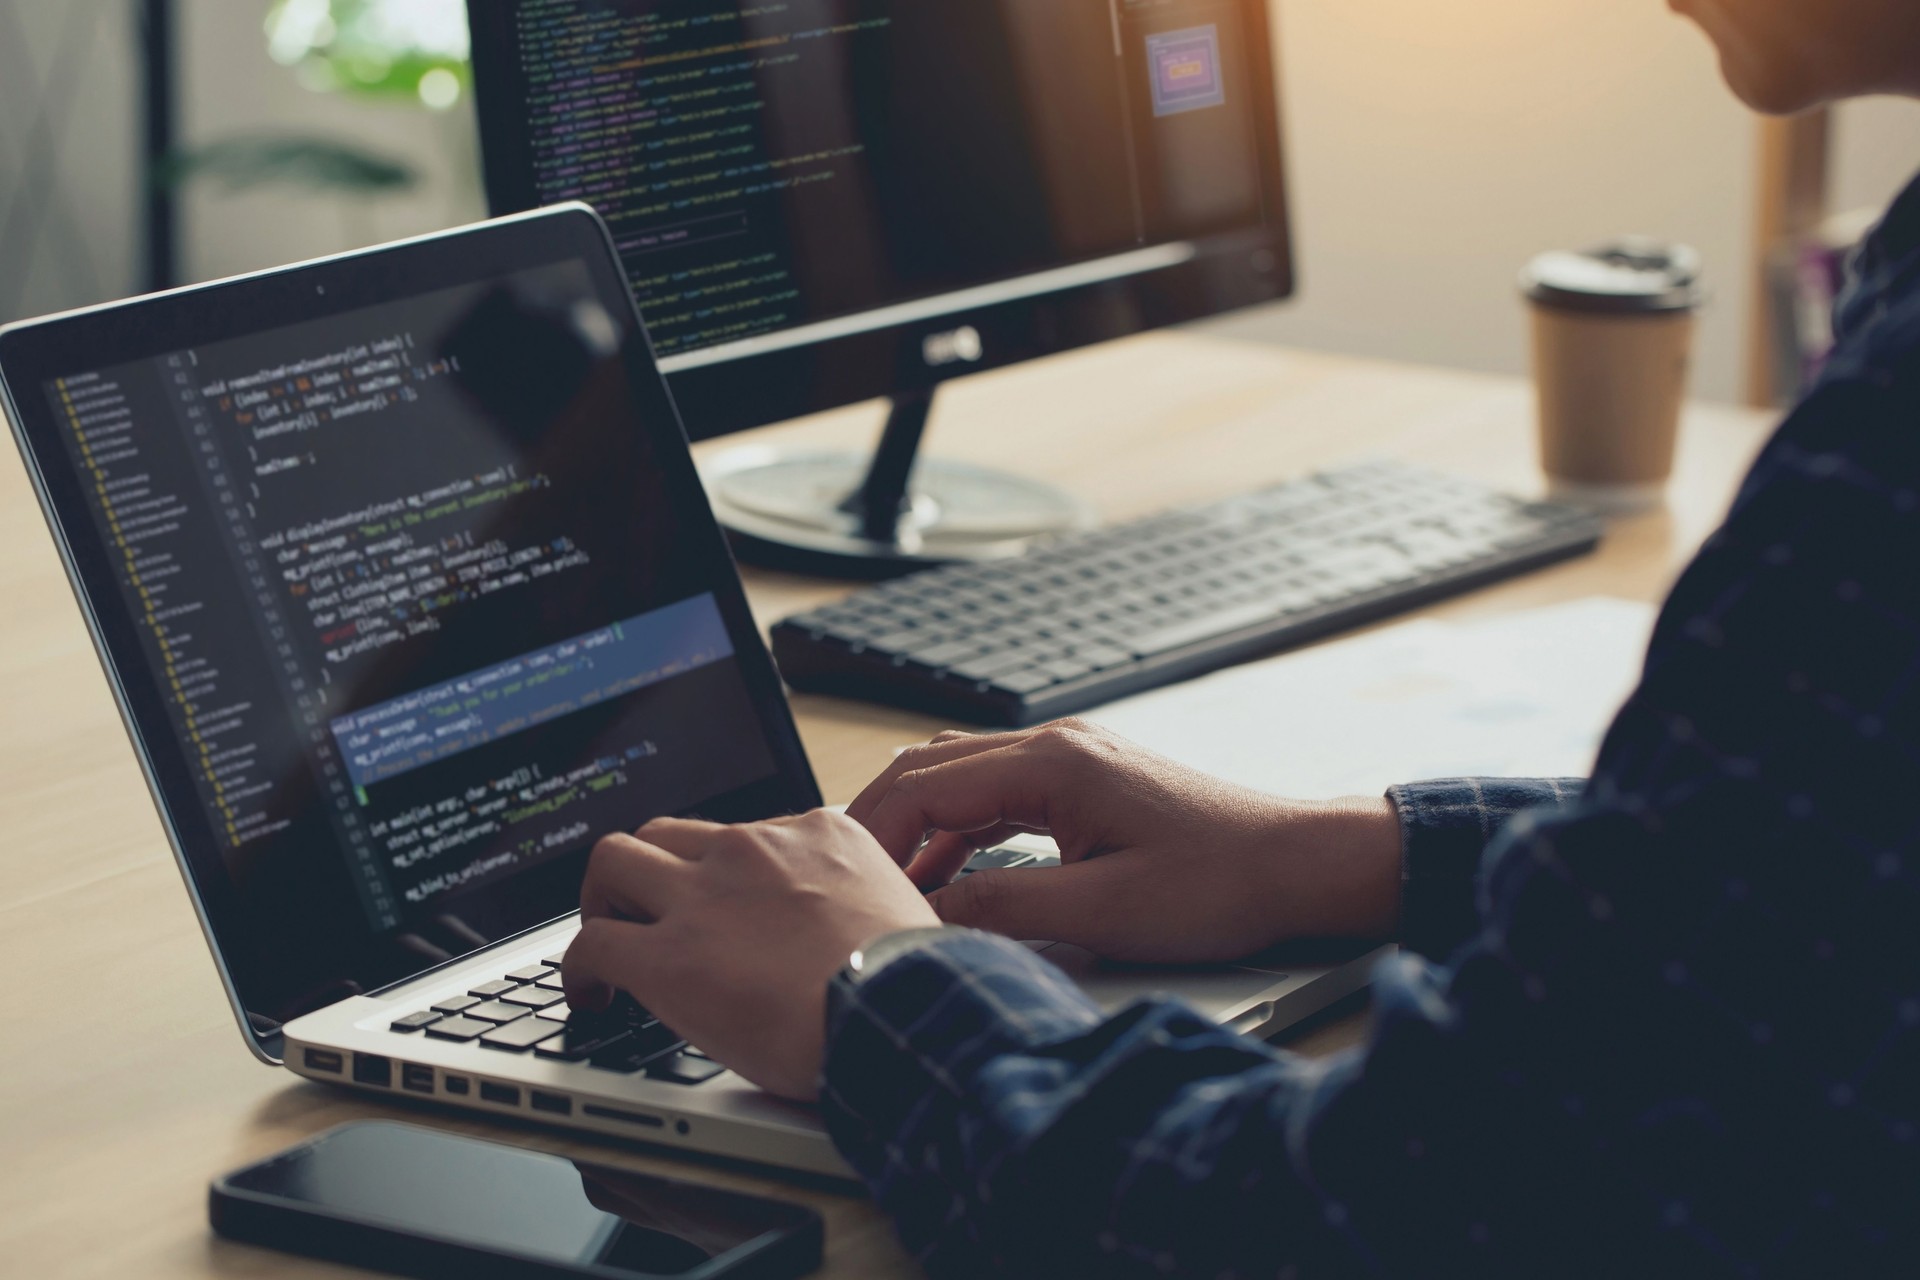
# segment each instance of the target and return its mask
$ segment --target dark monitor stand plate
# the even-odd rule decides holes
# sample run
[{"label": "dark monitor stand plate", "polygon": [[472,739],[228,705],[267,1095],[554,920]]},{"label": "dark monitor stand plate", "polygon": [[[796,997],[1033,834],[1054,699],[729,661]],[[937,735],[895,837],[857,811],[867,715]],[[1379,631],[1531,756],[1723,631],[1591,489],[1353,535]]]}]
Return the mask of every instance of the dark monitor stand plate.
[{"label": "dark monitor stand plate", "polygon": [[887,578],[942,564],[1018,558],[1044,537],[1094,527],[1098,517],[1091,505],[1056,487],[1013,473],[922,455],[920,448],[935,399],[934,391],[895,397],[880,441],[873,455],[823,451],[780,452],[752,445],[731,449],[702,466],[702,475],[717,516],[743,560],[777,570],[838,577]]}]

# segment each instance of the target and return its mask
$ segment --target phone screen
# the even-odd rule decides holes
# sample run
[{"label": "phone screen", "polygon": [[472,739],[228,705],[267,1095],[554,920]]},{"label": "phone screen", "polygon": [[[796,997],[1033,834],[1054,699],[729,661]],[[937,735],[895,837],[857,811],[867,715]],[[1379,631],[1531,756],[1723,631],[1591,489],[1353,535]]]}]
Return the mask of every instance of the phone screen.
[{"label": "phone screen", "polygon": [[409,1234],[568,1267],[597,1267],[644,1276],[683,1276],[769,1234],[798,1230],[813,1218],[806,1208],[611,1169],[411,1126],[381,1122],[349,1125],[224,1180],[230,1189]]}]

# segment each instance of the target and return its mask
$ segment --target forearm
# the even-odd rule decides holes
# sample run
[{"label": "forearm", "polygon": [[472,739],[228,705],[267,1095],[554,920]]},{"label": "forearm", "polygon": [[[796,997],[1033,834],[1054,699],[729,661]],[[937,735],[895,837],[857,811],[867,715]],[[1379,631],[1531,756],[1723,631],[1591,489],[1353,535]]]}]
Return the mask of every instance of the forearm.
[{"label": "forearm", "polygon": [[896,1223],[906,1244],[935,1275],[1107,1275],[1216,1274],[1244,1266],[1269,1273],[1284,1260],[1323,1263],[1343,1255],[1312,1195],[1294,1174],[1285,1134],[1289,1116],[1328,1081],[1326,1068],[1231,1034],[1172,1002],[1147,1002],[1108,1020],[1060,975],[1017,944],[957,930],[954,937],[900,959],[858,989],[839,983],[832,997],[823,1099],[834,1138]]}]

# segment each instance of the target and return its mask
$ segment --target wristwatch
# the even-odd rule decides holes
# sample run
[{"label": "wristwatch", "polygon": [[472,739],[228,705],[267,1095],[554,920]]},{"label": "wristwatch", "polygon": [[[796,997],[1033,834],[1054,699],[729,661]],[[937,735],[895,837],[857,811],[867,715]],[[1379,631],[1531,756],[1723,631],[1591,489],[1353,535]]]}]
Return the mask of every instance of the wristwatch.
[{"label": "wristwatch", "polygon": [[851,986],[858,986],[869,980],[890,963],[928,943],[949,935],[953,930],[944,926],[914,928],[888,934],[854,951],[841,972],[841,978]]}]

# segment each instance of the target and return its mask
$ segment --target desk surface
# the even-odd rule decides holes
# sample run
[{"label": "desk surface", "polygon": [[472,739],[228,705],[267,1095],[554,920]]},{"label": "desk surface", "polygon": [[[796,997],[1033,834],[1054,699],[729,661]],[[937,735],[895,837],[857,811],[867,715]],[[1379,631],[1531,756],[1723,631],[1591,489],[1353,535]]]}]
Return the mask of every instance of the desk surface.
[{"label": "desk surface", "polygon": [[[33,497],[10,448],[0,474],[0,832],[0,1024],[7,1028],[0,1092],[0,1271],[38,1277],[346,1274],[212,1239],[205,1226],[204,1187],[210,1177],[348,1118],[388,1115],[811,1202],[828,1216],[829,1277],[913,1275],[883,1220],[859,1198],[524,1127],[466,1120],[453,1113],[372,1103],[259,1066],[243,1048]],[[1116,518],[1230,493],[1363,456],[1392,456],[1468,474],[1516,492],[1537,492],[1528,390],[1523,381],[1313,355],[1190,335],[1154,335],[973,380],[943,393],[930,444],[944,455],[988,463],[1017,457],[1020,470],[1066,483]],[[1437,616],[1485,615],[1596,594],[1655,600],[1718,519],[1771,420],[1743,409],[1691,408],[1670,510],[1620,523],[1601,553],[1434,608]],[[923,716],[804,696],[794,706],[828,799],[849,800],[901,746],[947,727]],[[868,406],[765,432],[753,441],[866,446],[880,429],[880,411]],[[749,590],[763,624],[841,593],[844,586],[750,572]],[[1299,1046],[1314,1053],[1354,1040],[1356,1015],[1306,1036]]]}]

